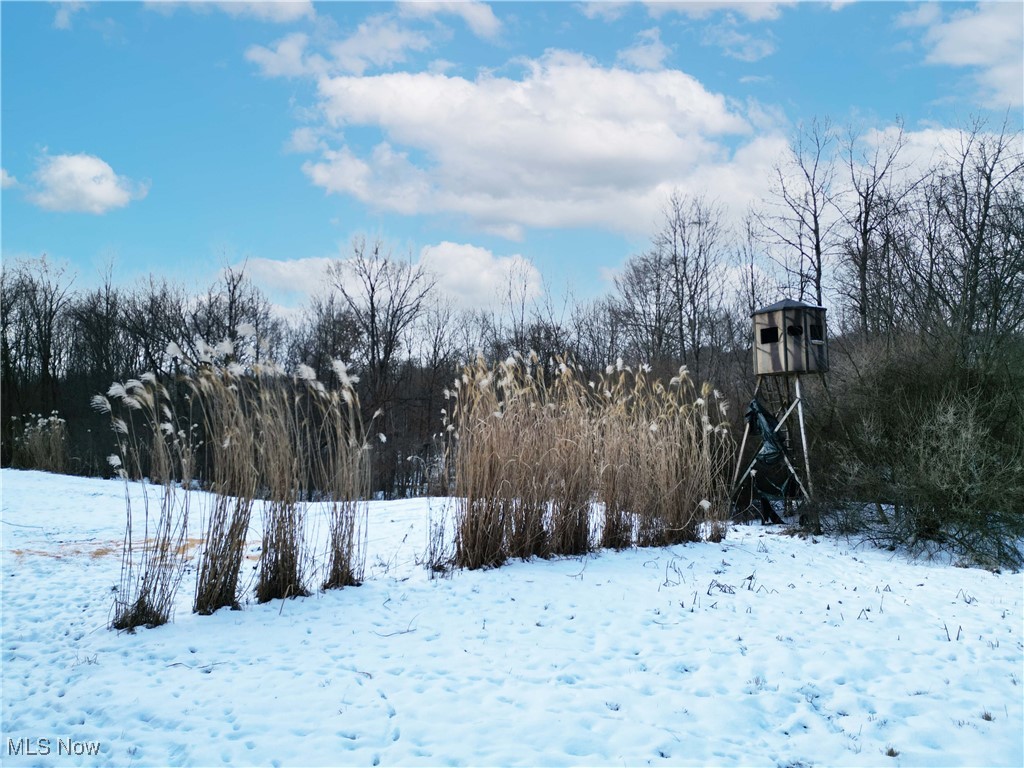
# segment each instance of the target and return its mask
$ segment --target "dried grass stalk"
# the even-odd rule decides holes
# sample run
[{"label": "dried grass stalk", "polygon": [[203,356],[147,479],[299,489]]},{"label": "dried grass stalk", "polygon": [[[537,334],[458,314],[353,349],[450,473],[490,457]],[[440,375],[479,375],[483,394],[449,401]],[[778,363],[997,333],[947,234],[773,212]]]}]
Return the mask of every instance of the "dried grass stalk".
[{"label": "dried grass stalk", "polygon": [[585,554],[599,542],[605,547],[656,546],[724,536],[728,507],[726,480],[733,447],[728,429],[720,422],[726,405],[709,384],[696,391],[684,368],[668,385],[649,380],[645,368],[635,372],[618,363],[595,381],[584,382],[572,361],[551,361],[548,377],[536,357],[516,355],[492,367],[480,358],[466,368],[448,398],[454,400],[449,425],[456,476],[456,565],[467,568],[498,566],[511,557]]},{"label": "dried grass stalk", "polygon": [[[93,398],[93,407],[111,414],[112,428],[117,439],[118,451],[108,459],[118,475],[125,480],[126,520],[120,580],[113,608],[111,628],[132,631],[139,626],[159,626],[171,620],[174,600],[184,571],[191,496],[187,491],[195,472],[195,449],[188,433],[180,428],[173,401],[167,389],[150,373],[141,379],[113,385],[108,394],[115,402],[99,395]],[[140,514],[132,505],[128,482],[132,477],[141,479],[147,476],[161,487],[156,511],[151,509],[150,485],[142,484],[143,508]]]}]

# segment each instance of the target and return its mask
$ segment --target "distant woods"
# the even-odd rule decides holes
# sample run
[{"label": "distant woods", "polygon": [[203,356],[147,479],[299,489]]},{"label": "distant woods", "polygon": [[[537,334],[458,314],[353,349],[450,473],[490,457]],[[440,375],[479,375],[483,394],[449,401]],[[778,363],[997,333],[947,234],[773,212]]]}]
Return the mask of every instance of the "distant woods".
[{"label": "distant woods", "polygon": [[321,381],[332,382],[335,359],[349,363],[367,429],[386,438],[373,441],[373,491],[391,497],[445,490],[435,469],[442,450],[444,392],[466,362],[534,351],[541,362],[572,358],[582,373],[597,375],[617,359],[647,365],[666,380],[685,364],[695,382],[710,381],[734,404],[751,396],[750,312],[783,296],[827,305],[834,371],[815,405],[816,454],[860,468],[844,480],[846,488],[889,502],[914,480],[896,480],[876,464],[886,449],[897,454],[912,425],[892,426],[895,408],[925,419],[932,406],[969,425],[980,447],[1020,461],[1024,381],[1024,168],[1020,134],[975,123],[949,135],[944,147],[925,158],[899,127],[883,134],[857,135],[821,119],[803,127],[772,172],[772,194],[738,224],[727,217],[721,200],[679,190],[669,196],[648,248],[627,258],[607,295],[593,301],[563,306],[549,296],[533,297],[515,276],[490,309],[457,310],[445,301],[431,275],[377,243],[355,242],[350,256],[335,263],[328,285],[294,318],[284,319],[241,267],[227,269],[199,295],[163,278],[122,286],[109,272],[97,289],[77,289],[75,275],[48,258],[4,263],[0,283],[2,326],[2,464],[38,467],[29,441],[62,418],[63,470],[88,475],[108,474],[113,440],[107,421],[89,408],[92,395],[147,372],[173,382],[179,357],[202,361],[220,342],[230,341],[232,362],[247,366],[275,362],[292,372],[307,365]]}]

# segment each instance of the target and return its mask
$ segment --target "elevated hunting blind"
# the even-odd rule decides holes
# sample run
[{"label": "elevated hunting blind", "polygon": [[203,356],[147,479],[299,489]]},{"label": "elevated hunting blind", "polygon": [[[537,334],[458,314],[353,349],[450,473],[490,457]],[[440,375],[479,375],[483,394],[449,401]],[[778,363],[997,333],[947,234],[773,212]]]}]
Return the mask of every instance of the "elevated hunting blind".
[{"label": "elevated hunting blind", "polygon": [[825,317],[826,310],[822,307],[786,299],[753,312],[754,336],[754,375],[786,375],[800,373],[825,373],[828,369],[828,358]]},{"label": "elevated hunting blind", "polygon": [[[801,376],[825,374],[829,366],[825,308],[789,299],[753,311],[753,368],[757,379],[753,397],[745,416],[746,424],[734,475],[732,497],[735,509],[742,513],[752,506],[765,522],[781,522],[770,503],[781,499],[784,511],[794,508],[801,502],[810,500],[812,491],[801,382]],[[759,434],[761,444],[750,460],[744,457],[752,428]],[[788,420],[795,412],[799,426],[799,444],[790,438]]]}]

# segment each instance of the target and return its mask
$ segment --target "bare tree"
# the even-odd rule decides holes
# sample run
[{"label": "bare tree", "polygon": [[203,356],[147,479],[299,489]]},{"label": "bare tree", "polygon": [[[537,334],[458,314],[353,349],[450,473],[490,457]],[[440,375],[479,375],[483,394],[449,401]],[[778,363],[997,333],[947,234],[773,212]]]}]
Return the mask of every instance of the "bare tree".
[{"label": "bare tree", "polygon": [[310,366],[322,381],[330,380],[334,375],[332,364],[334,360],[341,360],[347,363],[354,360],[363,343],[361,330],[355,315],[344,301],[334,294],[312,298],[289,338],[287,359],[291,365],[304,364]]},{"label": "bare tree", "polygon": [[[274,315],[269,298],[246,276],[244,263],[240,268],[226,267],[217,280],[195,304],[189,313],[190,336],[213,345],[226,340],[232,343],[234,358],[245,363],[257,363],[269,356],[273,357],[282,351],[284,344],[284,323]],[[242,334],[238,331],[248,325],[250,333]]]},{"label": "bare tree", "polygon": [[681,361],[690,367],[698,380],[707,373],[702,368],[703,358],[710,349],[715,330],[713,326],[719,319],[723,299],[722,246],[724,238],[721,207],[711,203],[702,197],[687,197],[677,191],[671,195],[665,211],[663,227],[656,237],[656,244],[664,253],[667,264],[677,346],[676,353]]},{"label": "bare tree", "polygon": [[73,299],[69,312],[72,322],[72,353],[69,373],[84,391],[103,391],[111,382],[136,375],[135,367],[138,360],[138,350],[133,340],[126,334],[122,320],[125,302],[124,292],[114,285],[112,270],[108,267],[100,286]]},{"label": "bare tree", "polygon": [[622,312],[617,311],[615,301],[609,297],[603,297],[588,303],[576,306],[570,317],[569,324],[573,340],[572,346],[577,362],[587,371],[599,371],[623,354]]},{"label": "bare tree", "polygon": [[44,412],[56,407],[58,400],[58,381],[67,361],[68,346],[67,341],[68,319],[67,310],[72,298],[71,287],[74,279],[64,266],[53,265],[45,255],[38,260],[21,262],[18,267],[20,288],[18,292],[24,324],[24,339],[27,343],[25,351],[29,356],[27,370],[35,369],[34,385],[38,387],[39,406]]},{"label": "bare tree", "polygon": [[136,362],[136,368],[141,371],[151,371],[161,376],[170,373],[166,352],[170,343],[177,344],[194,359],[198,357],[189,328],[187,317],[188,298],[182,288],[165,280],[158,280],[152,275],[126,296],[122,317],[123,328],[133,341],[138,351],[139,358]]},{"label": "bare tree", "polygon": [[734,289],[736,293],[734,303],[747,319],[758,309],[769,303],[769,296],[773,291],[772,282],[765,268],[762,243],[764,238],[759,228],[759,214],[753,210],[748,210],[742,222],[739,239],[735,242],[733,262],[738,271],[739,279]]},{"label": "bare tree", "polygon": [[1024,156],[1019,133],[1009,131],[1005,124],[999,133],[986,133],[984,123],[976,121],[969,129],[961,132],[958,146],[950,152],[947,170],[939,178],[939,208],[949,235],[949,268],[946,272],[953,294],[959,300],[949,302],[952,325],[966,357],[988,357],[1004,335],[1020,331],[1024,308],[1024,256],[1019,248],[1021,196],[1024,191]]},{"label": "bare tree", "polygon": [[788,158],[774,168],[774,211],[763,214],[759,222],[775,245],[784,249],[778,260],[797,282],[798,299],[816,302],[819,306],[823,303],[827,258],[833,246],[833,231],[839,218],[836,210],[833,187],[836,173],[833,151],[835,137],[828,118],[821,121],[814,119],[809,126],[798,131]]},{"label": "bare tree", "polygon": [[675,334],[673,326],[673,297],[668,278],[669,274],[668,260],[662,248],[656,246],[649,251],[629,258],[621,274],[615,278],[614,310],[622,327],[625,353],[663,372],[671,369]]},{"label": "bare tree", "polygon": [[420,315],[436,281],[430,275],[413,267],[411,263],[393,259],[378,240],[368,252],[362,238],[353,242],[353,256],[331,266],[331,274],[334,286],[351,312],[364,338],[366,406],[370,413],[386,408],[391,401],[397,385],[396,369],[404,333]]},{"label": "bare tree", "polygon": [[956,144],[930,172],[907,203],[903,225],[894,237],[898,251],[903,287],[901,299],[906,317],[938,346],[955,348],[961,362],[970,367],[985,366],[1011,334],[1019,334],[1024,326],[1024,259],[1020,247],[1024,168],[1019,134],[1003,130],[998,133],[985,132],[983,123],[976,122],[959,134]]},{"label": "bare tree", "polygon": [[[21,369],[25,365],[27,354],[27,342],[24,331],[24,324],[19,322],[22,287],[20,276],[16,270],[0,267],[0,366],[2,366],[2,382],[0,382],[0,393],[2,400],[3,426],[7,428],[16,403],[20,400],[19,392],[22,381]],[[9,440],[4,440],[5,449],[9,447]]]},{"label": "bare tree", "polygon": [[915,188],[913,183],[899,187],[894,177],[903,169],[897,165],[898,157],[906,142],[901,122],[894,137],[886,141],[877,143],[866,152],[863,148],[863,140],[850,129],[846,137],[844,146],[851,199],[843,214],[849,233],[844,242],[844,254],[848,260],[846,264],[852,277],[853,289],[845,293],[857,317],[858,329],[864,336],[892,328],[893,302],[891,292],[899,287],[893,284],[893,242],[891,236],[893,218],[899,215],[904,199]]}]

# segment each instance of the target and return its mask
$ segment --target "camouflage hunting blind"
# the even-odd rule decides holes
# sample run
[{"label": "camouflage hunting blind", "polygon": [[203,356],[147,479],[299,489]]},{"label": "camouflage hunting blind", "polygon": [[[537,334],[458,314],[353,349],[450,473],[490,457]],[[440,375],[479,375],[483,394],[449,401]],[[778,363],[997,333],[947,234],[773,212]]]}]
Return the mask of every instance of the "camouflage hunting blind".
[{"label": "camouflage hunting blind", "polygon": [[[736,514],[755,508],[765,522],[782,522],[771,503],[780,502],[784,513],[794,511],[812,496],[812,488],[801,376],[825,374],[829,367],[825,307],[785,299],[753,312],[753,368],[756,379],[753,399],[745,415],[746,423],[733,479],[732,497]],[[790,418],[795,416],[799,435],[790,435]],[[745,453],[748,445],[755,450],[751,458]]]},{"label": "camouflage hunting blind", "polygon": [[754,329],[754,372],[756,376],[808,373],[823,373],[828,371],[828,353],[825,316],[826,310],[822,307],[787,299],[757,310],[752,314]]}]

